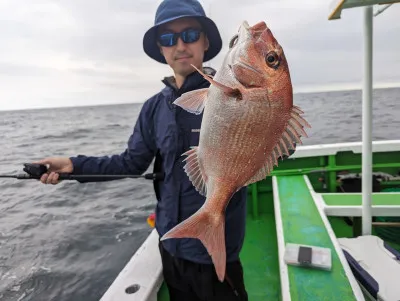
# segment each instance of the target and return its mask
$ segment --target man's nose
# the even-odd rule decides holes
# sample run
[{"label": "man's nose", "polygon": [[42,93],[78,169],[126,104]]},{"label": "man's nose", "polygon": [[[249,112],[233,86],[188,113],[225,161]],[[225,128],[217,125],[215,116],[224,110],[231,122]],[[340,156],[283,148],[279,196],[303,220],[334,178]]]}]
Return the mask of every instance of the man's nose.
[{"label": "man's nose", "polygon": [[182,40],[180,36],[177,40],[177,44],[176,47],[178,50],[182,50],[186,48],[186,45]]}]

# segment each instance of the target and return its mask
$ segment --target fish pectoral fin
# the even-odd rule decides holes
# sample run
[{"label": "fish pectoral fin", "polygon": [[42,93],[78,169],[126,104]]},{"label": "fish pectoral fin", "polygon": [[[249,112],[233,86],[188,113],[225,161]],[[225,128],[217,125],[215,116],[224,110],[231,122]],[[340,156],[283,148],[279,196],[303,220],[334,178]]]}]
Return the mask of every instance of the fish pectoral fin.
[{"label": "fish pectoral fin", "polygon": [[183,94],[173,102],[174,104],[179,106],[191,113],[193,113],[197,115],[201,114],[204,109],[207,98],[208,92],[208,88],[202,88],[204,89],[199,89],[188,92],[187,92]]},{"label": "fish pectoral fin", "polygon": [[183,154],[188,156],[183,160],[187,162],[185,164],[184,169],[190,180],[196,189],[201,195],[206,196],[207,192],[207,188],[206,183],[207,177],[202,169],[198,159],[198,147],[196,146],[191,149]]},{"label": "fish pectoral fin", "polygon": [[243,98],[242,96],[242,92],[237,88],[232,88],[224,85],[216,81],[209,76],[207,75],[192,64],[193,67],[208,81],[213,85],[222,90],[225,94],[226,95],[230,97],[236,98],[241,100]]},{"label": "fish pectoral fin", "polygon": [[268,99],[268,90],[264,88],[259,88],[255,87],[257,88],[253,88],[243,89],[242,92],[242,98],[246,101],[256,102],[257,103],[262,102],[266,102]]},{"label": "fish pectoral fin", "polygon": [[173,228],[162,236],[160,240],[162,241],[166,239],[177,238],[195,238],[200,240],[211,257],[219,280],[222,283],[225,277],[226,263],[225,230],[225,216],[222,214],[217,215],[200,208],[197,212]]}]

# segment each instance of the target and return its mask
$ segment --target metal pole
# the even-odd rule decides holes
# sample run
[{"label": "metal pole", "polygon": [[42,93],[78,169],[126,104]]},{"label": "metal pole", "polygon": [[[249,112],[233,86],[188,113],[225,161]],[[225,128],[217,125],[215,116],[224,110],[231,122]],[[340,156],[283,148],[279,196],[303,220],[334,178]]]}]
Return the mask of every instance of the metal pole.
[{"label": "metal pole", "polygon": [[373,6],[368,6],[364,8],[364,76],[363,80],[362,127],[362,197],[362,235],[370,235],[372,230],[371,209],[372,185],[372,111],[373,75],[373,27]]}]

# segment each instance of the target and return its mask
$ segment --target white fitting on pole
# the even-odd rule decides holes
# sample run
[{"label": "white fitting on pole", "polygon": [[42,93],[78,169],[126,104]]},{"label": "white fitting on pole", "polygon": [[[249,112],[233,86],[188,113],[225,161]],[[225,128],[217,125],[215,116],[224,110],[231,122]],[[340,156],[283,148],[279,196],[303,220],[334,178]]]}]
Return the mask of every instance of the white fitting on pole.
[{"label": "white fitting on pole", "polygon": [[380,9],[376,12],[374,14],[375,18],[377,16],[391,6],[393,3],[391,4],[387,4],[387,5]]}]

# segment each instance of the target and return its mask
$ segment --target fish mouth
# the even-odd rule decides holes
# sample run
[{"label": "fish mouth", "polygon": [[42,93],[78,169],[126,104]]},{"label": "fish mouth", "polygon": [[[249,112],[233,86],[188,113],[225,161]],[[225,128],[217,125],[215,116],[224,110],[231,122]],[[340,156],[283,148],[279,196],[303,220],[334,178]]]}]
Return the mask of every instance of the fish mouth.
[{"label": "fish mouth", "polygon": [[251,34],[252,38],[257,40],[265,30],[268,30],[268,27],[264,21],[259,22],[252,26],[251,27],[247,21],[243,21],[241,25],[241,27],[245,33]]},{"label": "fish mouth", "polygon": [[243,27],[247,30],[251,29],[250,28],[250,26],[248,22],[246,21],[248,20],[244,20],[242,23],[242,27]]}]

